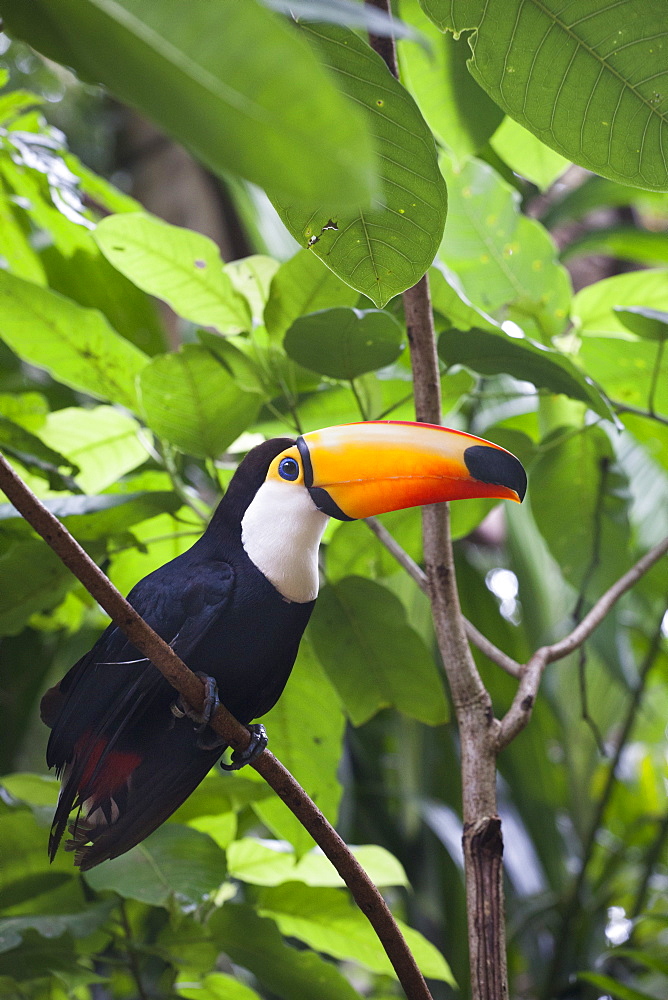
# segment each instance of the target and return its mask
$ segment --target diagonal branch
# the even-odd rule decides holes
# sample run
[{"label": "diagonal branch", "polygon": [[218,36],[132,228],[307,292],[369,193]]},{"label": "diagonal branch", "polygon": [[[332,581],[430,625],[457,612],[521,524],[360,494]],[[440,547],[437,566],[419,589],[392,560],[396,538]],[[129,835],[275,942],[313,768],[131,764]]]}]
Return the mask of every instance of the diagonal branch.
[{"label": "diagonal branch", "polygon": [[[427,576],[422,569],[402,547],[380,521],[375,517],[370,517],[365,520],[367,525],[389,552],[414,580],[424,593],[429,594]],[[519,679],[522,672],[522,666],[511,657],[502,651],[476,628],[466,617],[462,616],[466,635],[470,642],[492,661],[510,675]]]},{"label": "diagonal branch", "polygon": [[528,724],[544,669],[550,663],[565,657],[583,644],[602,621],[619,598],[634,586],[637,581],[661,558],[668,552],[668,536],[640,558],[635,565],[604,593],[578,625],[564,638],[548,646],[542,647],[536,651],[524,667],[515,697],[501,724],[497,737],[497,752],[504,748]]},{"label": "diagonal branch", "polygon": [[[178,692],[196,709],[202,710],[204,690],[202,682],[138,614],[61,523],[26,486],[0,454],[0,487],[14,506],[50,546],[140,651],[148,658]],[[346,883],[361,910],[365,913],[384,947],[409,1000],[431,1000],[431,996],[421,973],[384,899],[345,843],[294,778],[272,754],[266,750],[252,764],[289,807],[315,840]],[[233,749],[245,749],[249,742],[249,732],[221,704],[209,724]]]}]

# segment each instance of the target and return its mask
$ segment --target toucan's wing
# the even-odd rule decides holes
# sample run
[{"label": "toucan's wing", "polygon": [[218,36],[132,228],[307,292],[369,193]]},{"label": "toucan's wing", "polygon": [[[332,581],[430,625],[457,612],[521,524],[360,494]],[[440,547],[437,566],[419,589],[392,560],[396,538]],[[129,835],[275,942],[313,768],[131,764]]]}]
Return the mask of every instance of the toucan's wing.
[{"label": "toucan's wing", "polygon": [[[93,840],[104,830],[115,845],[115,833],[127,827],[122,846],[114,854],[122,853],[162,822],[194,788],[222,751],[210,755],[196,749],[192,726],[175,728],[173,716],[167,709],[176,696],[171,686],[115,625],[110,626],[95,645],[43,699],[42,715],[53,728],[47,752],[47,762],[63,774],[63,786],[54,818],[50,846],[52,857],[65,829],[71,809],[79,807],[81,815],[76,824]],[[228,564],[218,561],[174,561],[140,582],[128,598],[143,617],[186,660],[196,657],[196,645],[223,613],[234,587],[234,573]],[[171,790],[166,800],[154,794],[158,782],[170,771]],[[198,765],[193,769],[193,760],[169,761],[170,754],[185,755],[184,736]],[[173,768],[184,770],[184,776],[178,777]]]}]

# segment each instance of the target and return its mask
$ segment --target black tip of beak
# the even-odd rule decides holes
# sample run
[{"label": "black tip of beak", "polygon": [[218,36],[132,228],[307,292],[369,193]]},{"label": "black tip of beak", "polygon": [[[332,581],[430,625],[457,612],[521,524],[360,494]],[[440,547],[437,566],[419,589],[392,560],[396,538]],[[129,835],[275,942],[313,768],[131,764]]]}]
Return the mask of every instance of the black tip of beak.
[{"label": "black tip of beak", "polygon": [[525,496],[527,485],[526,473],[522,465],[516,457],[505,451],[485,445],[474,445],[466,449],[464,453],[464,460],[471,476],[477,480],[488,484],[504,486],[515,491],[521,502]]}]

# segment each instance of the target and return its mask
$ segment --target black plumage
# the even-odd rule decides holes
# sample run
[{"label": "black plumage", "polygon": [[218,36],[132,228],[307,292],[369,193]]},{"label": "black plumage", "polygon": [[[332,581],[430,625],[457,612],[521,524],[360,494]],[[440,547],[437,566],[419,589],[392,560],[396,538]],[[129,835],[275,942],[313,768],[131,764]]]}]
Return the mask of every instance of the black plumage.
[{"label": "black plumage", "polygon": [[[49,850],[54,855],[73,809],[78,810],[71,827],[73,835],[67,846],[76,851],[76,862],[85,870],[106,859],[120,855],[148,835],[178,807],[220,757],[225,747],[201,750],[195,724],[188,718],[175,718],[170,709],[176,696],[172,687],[114,625],[110,625],[93,647],[43,699],[43,718],[52,728],[46,759],[63,777],[63,787],[54,819]],[[191,668],[215,678],[221,702],[244,724],[268,711],[275,703],[286,684],[315,601],[287,602],[250,560],[241,543],[241,522],[245,509],[256,494],[274,457],[294,443],[289,439],[274,439],[255,448],[242,462],[204,535],[186,552],[141,580],[128,595],[130,603]]]}]

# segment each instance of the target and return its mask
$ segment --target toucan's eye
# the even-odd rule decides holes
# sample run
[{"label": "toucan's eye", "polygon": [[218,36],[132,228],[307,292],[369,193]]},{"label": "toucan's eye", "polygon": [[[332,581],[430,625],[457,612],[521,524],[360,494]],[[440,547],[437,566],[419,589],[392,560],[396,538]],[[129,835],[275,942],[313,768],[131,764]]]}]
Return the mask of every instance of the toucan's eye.
[{"label": "toucan's eye", "polygon": [[300,469],[298,463],[294,458],[287,457],[280,461],[278,469],[279,475],[284,479],[290,481],[295,481],[299,476]]}]

